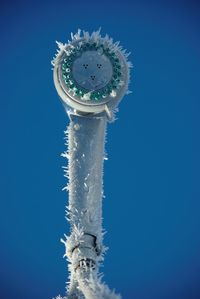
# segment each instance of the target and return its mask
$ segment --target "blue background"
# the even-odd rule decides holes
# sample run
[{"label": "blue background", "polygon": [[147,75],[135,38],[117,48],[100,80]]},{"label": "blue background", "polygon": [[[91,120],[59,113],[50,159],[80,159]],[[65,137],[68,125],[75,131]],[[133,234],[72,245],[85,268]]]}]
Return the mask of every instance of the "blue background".
[{"label": "blue background", "polygon": [[1,38],[0,89],[0,132],[1,136],[0,161],[0,182],[1,186],[0,209],[0,299],[48,299],[64,292],[67,273],[66,262],[62,257],[64,253],[64,247],[59,241],[63,234],[69,232],[69,227],[64,218],[64,210],[68,195],[60,190],[66,184],[61,167],[67,162],[59,155],[65,150],[64,141],[64,132],[68,121],[54,87],[50,62],[56,50],[55,40],[66,42],[71,31],[75,32],[79,28],[92,31],[102,26],[102,34],[108,33],[116,40],[121,40],[123,46],[132,52],[131,59],[134,65],[131,86],[133,93],[125,98],[120,105],[117,122],[108,126],[108,141],[106,145],[109,160],[105,162],[105,174],[104,227],[108,232],[105,237],[105,244],[110,247],[106,257],[103,269],[106,283],[121,293],[124,299],[200,299],[200,132],[200,3],[196,1],[79,1],[36,1],[10,1],[1,2],[0,17]]}]

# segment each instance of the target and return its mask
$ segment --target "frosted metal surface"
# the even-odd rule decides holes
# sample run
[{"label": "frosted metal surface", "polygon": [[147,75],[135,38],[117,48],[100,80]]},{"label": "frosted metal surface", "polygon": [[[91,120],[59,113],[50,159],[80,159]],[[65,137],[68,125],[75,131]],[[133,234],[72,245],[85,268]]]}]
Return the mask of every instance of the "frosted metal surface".
[{"label": "frosted metal surface", "polygon": [[112,67],[112,65],[108,57],[107,57],[99,51],[87,51],[83,53],[82,53],[80,57],[75,60],[73,66],[72,70],[73,76],[76,81],[81,87],[86,89],[90,91],[92,90],[96,90],[100,89],[104,87],[108,84],[112,77],[113,72]]}]

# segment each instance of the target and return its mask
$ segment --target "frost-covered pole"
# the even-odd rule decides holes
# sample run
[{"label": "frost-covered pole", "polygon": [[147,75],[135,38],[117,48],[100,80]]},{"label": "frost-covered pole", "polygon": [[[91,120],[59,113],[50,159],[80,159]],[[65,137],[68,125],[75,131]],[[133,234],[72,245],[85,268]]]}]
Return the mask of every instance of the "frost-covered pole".
[{"label": "frost-covered pole", "polygon": [[77,34],[72,35],[72,41],[67,44],[58,43],[59,49],[58,53],[53,61],[54,71],[54,83],[70,119],[70,123],[66,133],[68,150],[62,155],[68,158],[68,166],[65,170],[69,181],[66,188],[69,192],[69,202],[67,208],[67,218],[70,223],[70,236],[62,240],[66,247],[66,256],[69,262],[70,278],[69,284],[67,290],[67,299],[119,299],[121,295],[117,295],[108,288],[101,280],[99,273],[99,267],[100,263],[103,259],[104,248],[102,242],[103,237],[102,228],[103,170],[104,151],[106,128],[107,121],[112,121],[114,118],[113,112],[121,99],[127,91],[129,80],[129,69],[131,65],[127,60],[128,54],[120,47],[118,42],[114,43],[108,36],[101,37],[100,30],[91,34],[84,32],[82,36],[80,29]]},{"label": "frost-covered pole", "polygon": [[[68,163],[68,174],[69,182],[68,186],[69,194],[68,217],[71,227],[71,234],[65,243],[66,247],[66,254],[71,264],[70,267],[72,277],[75,277],[78,270],[89,265],[93,270],[97,272],[102,253],[102,181],[103,167],[105,130],[107,121],[105,117],[90,117],[71,115],[71,121],[67,131],[68,145],[68,151],[67,156],[69,160]],[[74,292],[74,285],[69,285],[69,288]]]}]

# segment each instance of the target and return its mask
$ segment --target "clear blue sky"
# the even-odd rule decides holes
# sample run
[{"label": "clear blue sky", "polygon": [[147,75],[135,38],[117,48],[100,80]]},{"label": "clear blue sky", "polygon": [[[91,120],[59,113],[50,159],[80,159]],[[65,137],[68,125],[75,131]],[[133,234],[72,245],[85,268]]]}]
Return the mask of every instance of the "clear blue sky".
[{"label": "clear blue sky", "polygon": [[200,116],[200,4],[196,1],[60,1],[1,1],[0,13],[1,43],[0,51],[1,57],[0,77],[1,81],[0,98],[1,161],[0,176],[1,191],[0,196],[0,299],[49,299],[59,294],[64,294],[65,283],[67,275],[66,262],[63,258],[64,248],[59,239],[70,230],[63,216],[68,194],[60,191],[65,183],[61,166],[67,162],[59,155],[65,150],[63,133],[68,123],[68,119],[59,100],[53,84],[50,62],[56,50],[55,40],[66,42],[71,31],[75,32],[79,28],[92,31],[102,27],[102,34],[107,33],[133,53],[130,57],[134,66],[132,74],[131,88],[134,92],[121,102],[117,121],[109,125],[106,148],[109,160],[105,162],[105,172],[104,227],[108,232],[105,237],[105,244],[110,247],[106,257],[103,269],[106,283],[121,293],[124,299],[200,299],[199,281],[200,277],[200,216]]}]

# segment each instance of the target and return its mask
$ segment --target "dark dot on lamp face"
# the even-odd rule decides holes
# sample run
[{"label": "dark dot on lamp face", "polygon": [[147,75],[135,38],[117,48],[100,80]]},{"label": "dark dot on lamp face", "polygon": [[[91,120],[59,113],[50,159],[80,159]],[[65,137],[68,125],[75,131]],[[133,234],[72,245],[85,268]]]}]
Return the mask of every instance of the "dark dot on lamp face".
[{"label": "dark dot on lamp face", "polygon": [[112,77],[113,73],[113,67],[111,62],[109,58],[105,55],[96,51],[86,51],[79,57],[73,62],[72,71],[73,76],[74,80],[78,83],[79,86],[89,91],[96,90],[100,89],[106,86],[110,81]]}]

